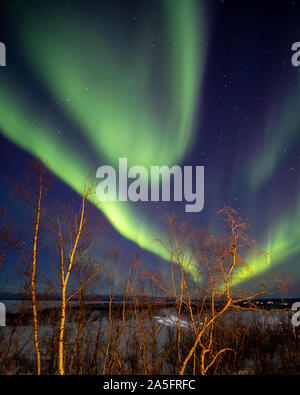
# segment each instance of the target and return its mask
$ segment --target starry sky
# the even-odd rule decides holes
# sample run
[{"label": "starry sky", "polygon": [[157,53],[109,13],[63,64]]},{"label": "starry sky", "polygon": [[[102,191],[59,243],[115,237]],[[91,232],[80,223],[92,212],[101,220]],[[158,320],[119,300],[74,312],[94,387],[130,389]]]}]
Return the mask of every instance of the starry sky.
[{"label": "starry sky", "polygon": [[7,176],[18,181],[32,158],[41,158],[56,178],[55,195],[71,201],[78,200],[87,170],[94,175],[100,165],[117,166],[119,157],[128,157],[128,165],[180,165],[205,166],[205,207],[201,213],[184,213],[184,202],[106,202],[100,204],[94,196],[89,198],[109,224],[111,237],[126,253],[138,249],[147,265],[166,269],[167,252],[154,240],[154,236],[163,234],[160,217],[165,210],[177,212],[180,219],[192,219],[200,226],[218,229],[219,219],[215,212],[226,205],[240,209],[241,214],[251,226],[251,234],[272,258],[262,260],[254,259],[249,262],[249,270],[242,275],[237,282],[248,285],[257,275],[263,276],[272,273],[289,273],[300,284],[300,233],[299,229],[300,215],[299,188],[300,144],[300,70],[291,64],[291,45],[300,39],[299,17],[300,1],[203,0],[138,0],[60,1],[42,2],[30,1],[2,1],[0,8],[0,39],[7,47],[7,67],[0,67],[0,203],[17,222],[23,221],[24,209],[12,195],[11,186],[6,180]]}]

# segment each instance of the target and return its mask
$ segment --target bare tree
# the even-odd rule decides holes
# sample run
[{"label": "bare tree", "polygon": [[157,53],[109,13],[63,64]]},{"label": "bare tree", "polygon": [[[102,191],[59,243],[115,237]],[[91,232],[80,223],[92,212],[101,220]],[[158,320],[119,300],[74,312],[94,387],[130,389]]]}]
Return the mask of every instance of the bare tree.
[{"label": "bare tree", "polygon": [[19,197],[32,209],[33,217],[33,239],[32,248],[26,247],[27,243],[23,242],[23,250],[29,254],[31,263],[29,267],[28,273],[30,277],[31,297],[33,317],[33,334],[37,365],[37,374],[41,375],[41,357],[38,333],[38,320],[37,297],[36,283],[38,247],[41,236],[41,226],[42,204],[46,194],[48,192],[50,175],[46,166],[39,161],[35,161],[31,163],[28,171],[23,174],[22,178],[23,182],[15,184],[15,194]]},{"label": "bare tree", "polygon": [[87,197],[92,191],[92,187],[88,185],[88,180],[86,179],[81,200],[81,205],[79,214],[75,215],[71,212],[65,214],[63,224],[66,229],[66,236],[63,235],[63,227],[59,218],[57,218],[56,233],[57,238],[60,264],[61,308],[60,327],[59,331],[58,352],[58,367],[60,375],[64,375],[65,371],[64,346],[64,338],[66,318],[66,308],[69,301],[74,297],[80,295],[90,282],[97,276],[101,269],[100,265],[96,268],[80,283],[78,288],[68,296],[67,291],[70,279],[71,273],[74,268],[86,255],[90,251],[94,244],[99,232],[95,233],[95,229],[89,227],[87,223],[88,218],[87,201]]},{"label": "bare tree", "polygon": [[[206,374],[226,352],[236,355],[236,350],[231,347],[218,345],[215,335],[222,318],[231,311],[248,310],[259,310],[259,307],[252,301],[258,296],[271,294],[272,290],[264,286],[259,291],[247,293],[240,293],[233,285],[233,279],[239,275],[239,270],[246,265],[247,258],[254,249],[254,242],[247,233],[248,226],[241,218],[236,210],[227,207],[220,211],[229,232],[217,236],[206,230],[202,230],[193,224],[179,223],[174,215],[165,215],[165,222],[169,230],[170,237],[158,241],[169,251],[171,264],[171,277],[170,284],[159,282],[160,287],[167,294],[171,295],[175,299],[177,315],[177,351],[178,375],[184,375],[187,365],[191,362],[193,375],[198,369],[202,375]],[[188,319],[190,329],[192,334],[190,344],[183,347],[186,336],[182,339],[183,315]]]}]

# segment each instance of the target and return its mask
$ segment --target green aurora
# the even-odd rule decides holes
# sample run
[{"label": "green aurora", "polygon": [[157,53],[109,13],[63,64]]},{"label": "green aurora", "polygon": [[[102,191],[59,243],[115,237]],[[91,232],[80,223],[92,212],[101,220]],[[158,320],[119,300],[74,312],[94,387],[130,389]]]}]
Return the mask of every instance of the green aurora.
[{"label": "green aurora", "polygon": [[[160,2],[162,20],[168,27],[168,34],[163,38],[163,52],[161,57],[153,59],[151,51],[153,44],[153,32],[144,33],[141,25],[138,38],[134,35],[132,40],[108,45],[112,32],[95,33],[96,26],[85,23],[74,15],[68,26],[58,26],[37,17],[38,11],[34,19],[26,18],[19,30],[22,40],[31,44],[25,48],[21,46],[24,58],[62,108],[79,126],[87,145],[91,146],[101,163],[116,165],[119,157],[127,157],[129,166],[136,164],[147,166],[158,164],[172,165],[180,163],[192,142],[195,129],[194,114],[202,79],[204,60],[204,32],[203,23],[195,1],[183,3],[178,0]],[[28,90],[13,81],[14,76],[7,73],[1,82],[0,101],[1,114],[0,126],[6,137],[41,160],[61,179],[76,191],[81,194],[86,172],[90,167],[89,159],[82,154],[82,148],[71,138],[58,136],[56,131],[59,127],[34,102]],[[143,222],[132,204],[119,202],[98,202],[93,195],[92,202],[100,208],[118,232],[141,247],[168,260],[168,254],[153,238],[161,231],[150,224]],[[120,48],[125,45],[129,49],[124,53]],[[159,78],[154,79],[159,72]]]},{"label": "green aurora", "polygon": [[[194,142],[197,124],[196,111],[199,106],[199,97],[205,101],[202,86],[205,62],[206,31],[203,16],[197,1],[164,0],[155,3],[159,14],[156,24],[167,28],[157,37],[157,26],[147,28],[147,11],[143,20],[137,20],[131,34],[125,35],[118,30],[117,19],[111,27],[103,17],[103,24],[99,26],[99,15],[95,16],[95,21],[88,22],[75,13],[70,15],[61,14],[61,20],[69,22],[60,24],[51,16],[58,11],[49,7],[49,19],[41,18],[37,9],[34,16],[24,15],[16,31],[16,42],[24,62],[34,73],[39,84],[77,126],[81,133],[78,139],[72,135],[58,135],[59,123],[45,109],[41,109],[38,102],[21,78],[16,76],[9,68],[0,74],[0,127],[5,136],[20,147],[43,161],[51,171],[78,193],[82,193],[82,188],[87,170],[95,174],[97,167],[103,164],[117,165],[119,157],[127,157],[129,166],[138,164],[144,166],[181,164]],[[271,110],[265,126],[266,138],[250,167],[247,158],[242,166],[250,171],[249,184],[253,196],[257,196],[261,187],[275,176],[276,171],[281,165],[282,152],[278,147],[292,148],[299,129],[298,97],[294,96],[287,101],[283,111],[276,118]],[[260,258],[249,258],[248,268],[242,270],[233,282],[237,284],[270,270],[275,265],[279,265],[300,253],[299,234],[300,206],[296,204],[274,221],[272,229],[265,237],[264,249],[268,254]],[[148,219],[143,219],[134,205],[128,202],[98,202],[95,197],[89,198],[105,215],[118,232],[141,247],[165,259],[169,258],[168,254],[153,238],[163,232]],[[90,151],[99,162],[91,161]],[[152,51],[154,47],[159,55],[154,57]],[[82,148],[82,141],[86,147],[86,153]]]}]

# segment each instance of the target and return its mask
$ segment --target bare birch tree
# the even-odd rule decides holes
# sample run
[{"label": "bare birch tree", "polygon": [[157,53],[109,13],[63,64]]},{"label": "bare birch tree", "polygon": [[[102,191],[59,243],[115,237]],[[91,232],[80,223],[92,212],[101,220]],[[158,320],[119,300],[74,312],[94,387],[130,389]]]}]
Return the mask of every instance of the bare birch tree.
[{"label": "bare birch tree", "polygon": [[[56,221],[56,234],[58,242],[60,276],[61,298],[61,311],[59,331],[58,350],[58,369],[60,375],[65,375],[64,338],[66,319],[66,310],[68,302],[74,297],[80,295],[90,282],[97,276],[101,269],[101,264],[90,273],[89,277],[84,279],[76,290],[67,295],[67,291],[72,271],[77,264],[81,261],[92,248],[99,233],[95,232],[94,228],[88,226],[87,196],[92,192],[92,187],[88,185],[88,180],[86,179],[82,194],[80,210],[78,214],[73,214],[72,211],[68,213],[64,216],[64,221],[63,225],[58,217]],[[63,227],[66,228],[66,234],[64,237]]]},{"label": "bare birch tree", "polygon": [[[38,332],[38,317],[36,279],[37,275],[37,267],[38,251],[41,235],[41,227],[42,205],[44,199],[49,188],[50,180],[49,172],[44,164],[38,161],[31,162],[31,164],[28,171],[24,173],[22,177],[23,181],[17,184],[15,182],[15,194],[19,197],[32,209],[33,215],[33,227],[32,248],[28,247],[26,242],[23,243],[23,249],[30,257],[30,263],[27,268],[30,279],[31,299],[33,318],[33,335],[37,365],[37,375],[41,374],[42,367],[41,356]],[[28,243],[29,247],[32,243]]]},{"label": "bare birch tree", "polygon": [[[169,251],[171,264],[171,282],[159,282],[160,287],[167,295],[171,293],[175,300],[177,315],[177,348],[178,374],[183,375],[190,362],[193,374],[198,370],[204,376],[225,353],[236,354],[236,350],[231,347],[218,347],[215,334],[222,318],[231,311],[248,310],[259,310],[258,305],[254,303],[254,299],[262,295],[270,295],[274,289],[263,287],[256,292],[240,293],[234,285],[233,279],[239,275],[239,270],[246,266],[247,259],[254,250],[254,242],[247,233],[248,226],[241,218],[236,210],[227,207],[220,211],[229,232],[218,236],[206,230],[202,230],[193,224],[179,223],[174,215],[165,215],[165,221],[171,237],[157,240]],[[187,351],[183,346],[182,331],[182,320],[183,314],[188,320],[192,335],[192,340]]]}]

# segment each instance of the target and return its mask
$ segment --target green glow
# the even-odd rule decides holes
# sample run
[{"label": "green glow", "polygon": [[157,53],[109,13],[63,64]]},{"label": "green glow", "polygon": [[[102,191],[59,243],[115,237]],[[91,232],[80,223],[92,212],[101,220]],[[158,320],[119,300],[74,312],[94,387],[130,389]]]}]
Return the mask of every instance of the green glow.
[{"label": "green glow", "polygon": [[[288,99],[284,99],[278,106],[278,113],[268,113],[267,122],[265,128],[265,139],[259,150],[258,155],[251,155],[251,165],[249,169],[249,186],[254,193],[259,193],[259,191],[266,183],[270,183],[276,175],[291,151],[295,148],[295,143],[298,138],[300,127],[300,119],[298,91],[300,86],[300,79],[298,79],[295,88],[295,94],[289,95]],[[247,268],[242,269],[233,280],[234,285],[250,279],[251,277],[261,275],[277,266],[287,263],[287,260],[294,258],[300,253],[300,232],[299,228],[300,212],[300,207],[295,207],[285,214],[281,214],[280,218],[273,218],[274,225],[269,233],[263,246],[265,254],[255,258],[249,257]]]},{"label": "green glow", "polygon": [[300,230],[299,226],[300,220],[300,205],[291,211],[289,215],[279,221],[279,223],[270,234],[264,250],[266,252],[258,257],[250,257],[247,264],[247,267],[242,268],[233,279],[232,284],[236,285],[255,276],[261,275],[270,270],[275,266],[287,263],[287,260],[296,256],[300,253]]},{"label": "green glow", "polygon": [[[37,113],[28,111],[28,107],[25,102],[20,104],[13,95],[9,96],[9,91],[2,83],[0,93],[0,106],[1,110],[0,125],[1,129],[7,137],[22,148],[42,159],[50,169],[78,193],[82,193],[86,172],[89,165],[80,158],[80,152],[74,152],[75,148],[70,146],[64,142],[54,133],[49,128],[49,122],[35,121],[39,118]],[[93,195],[91,198],[92,202],[102,210],[119,232],[142,247],[150,250],[168,260],[168,254],[154,241],[154,237],[157,231],[153,229],[147,224],[140,223],[138,218],[134,214],[128,203],[113,202],[115,203],[106,202],[101,204]]]},{"label": "green glow", "polygon": [[279,106],[278,114],[270,113],[265,127],[266,133],[265,141],[262,146],[257,157],[252,155],[249,177],[249,182],[252,190],[256,190],[259,188],[271,179],[285,159],[289,152],[294,146],[294,142],[298,139],[300,128],[299,96],[298,93],[300,86],[300,78],[294,89],[296,94],[291,96],[286,102]]},{"label": "green glow", "polygon": [[[99,27],[97,32],[75,17],[68,26],[55,26],[50,22],[37,18],[25,25],[22,32],[23,40],[34,42],[34,46],[24,52],[34,70],[41,76],[42,80],[69,115],[82,127],[85,135],[102,158],[116,165],[120,157],[128,157],[129,166],[137,164],[147,166],[159,164],[172,164],[180,162],[193,138],[194,113],[203,66],[203,47],[198,39],[203,37],[202,22],[198,21],[196,2],[190,1],[184,3],[179,0],[163,1],[166,23],[169,28],[163,43],[152,43],[152,32],[144,33],[146,22],[141,27],[140,36],[129,43],[124,39],[117,45],[108,45],[113,38]],[[120,51],[120,44],[129,49]],[[165,49],[160,52],[160,44]]]},{"label": "green glow", "polygon": [[[158,164],[170,165],[180,163],[193,139],[195,107],[202,76],[204,46],[200,44],[203,39],[202,22],[198,13],[197,1],[163,0],[167,35],[161,51],[164,55],[157,59],[151,44],[151,33],[143,34],[145,26],[141,25],[141,36],[129,43],[124,43],[130,48],[127,53],[119,48],[125,44],[109,45],[104,30],[102,36],[91,27],[72,17],[72,23],[60,25],[41,18],[23,18],[28,22],[22,27],[20,40],[25,57],[48,91],[69,116],[78,124],[82,132],[82,138],[87,140],[87,154],[76,138],[58,136],[55,130],[59,129],[56,123],[45,116],[44,111],[32,103],[30,93],[12,83],[13,77],[3,73],[0,94],[0,128],[6,137],[41,160],[59,177],[77,192],[81,193],[87,169],[91,167],[88,153],[91,146],[100,161],[93,164],[93,171],[103,163],[117,165],[119,157],[128,157],[129,166],[136,164],[147,166]],[[135,242],[141,247],[154,253],[169,260],[168,254],[153,238],[161,233],[156,227],[142,220],[131,203],[110,202],[100,203],[92,196],[91,201],[103,211],[114,227],[125,237]],[[34,43],[25,50],[23,42]]]}]

